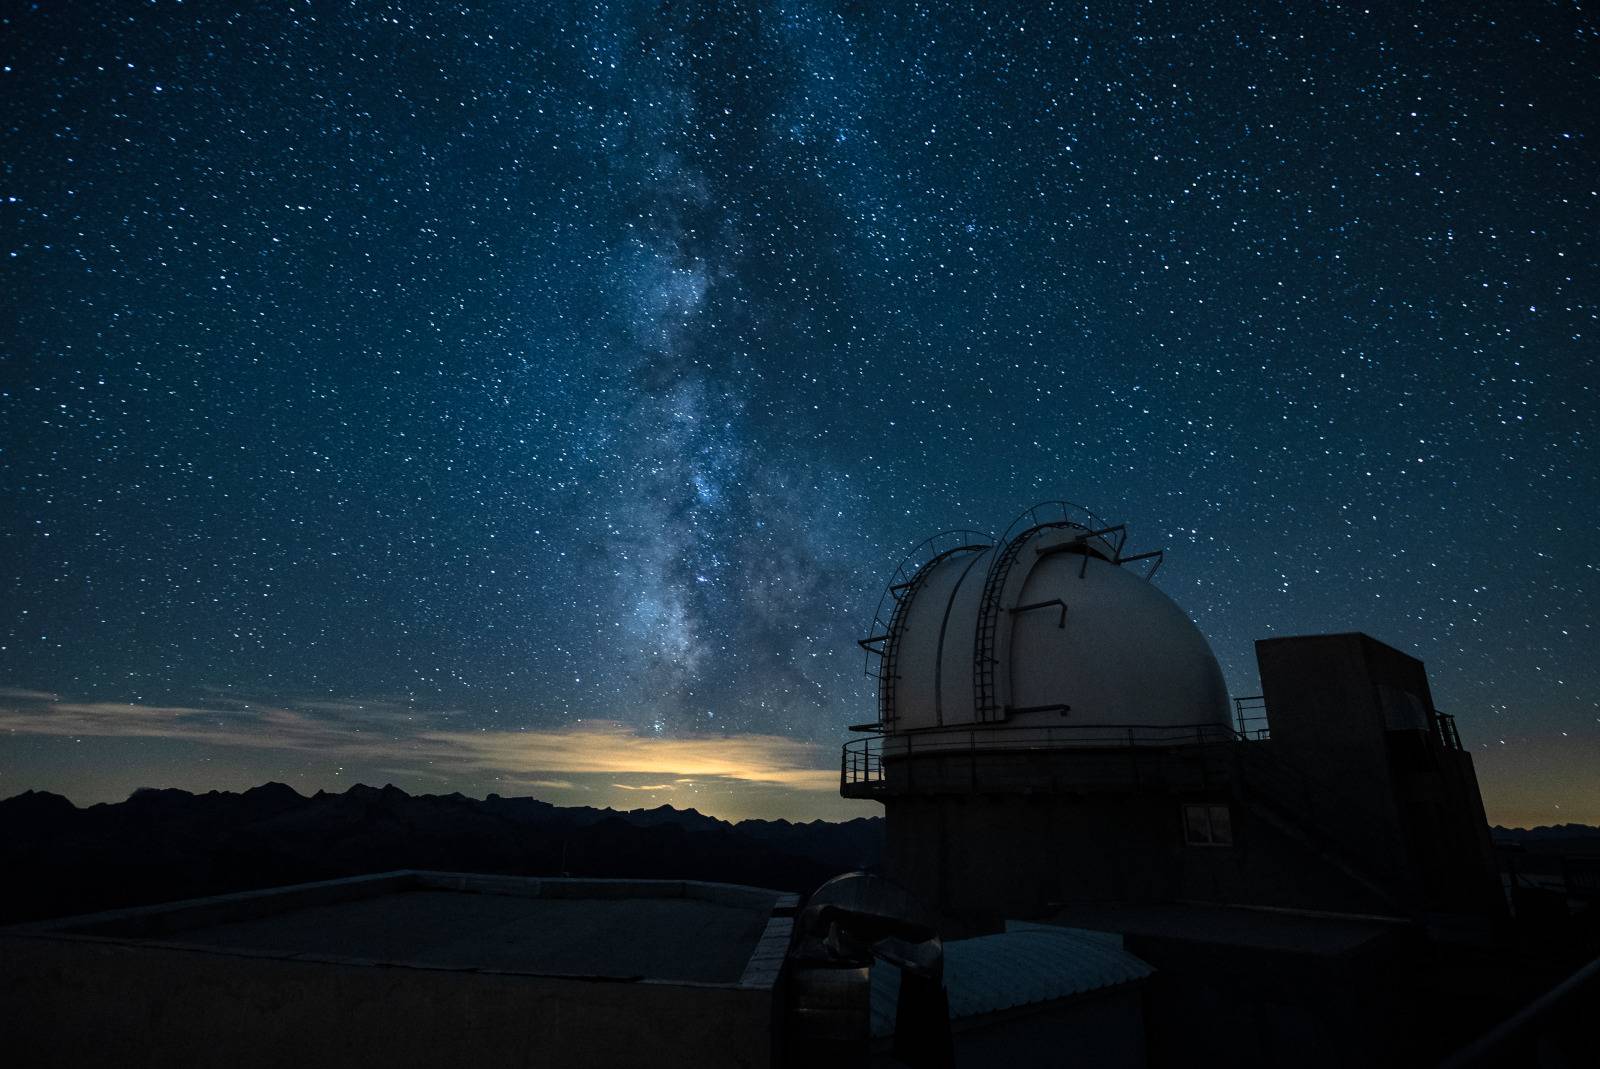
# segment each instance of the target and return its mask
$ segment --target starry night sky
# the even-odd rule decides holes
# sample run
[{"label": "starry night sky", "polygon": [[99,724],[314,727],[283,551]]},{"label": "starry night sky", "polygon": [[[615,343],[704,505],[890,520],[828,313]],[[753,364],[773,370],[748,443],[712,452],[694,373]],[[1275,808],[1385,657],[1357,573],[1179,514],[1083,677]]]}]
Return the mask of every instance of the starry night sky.
[{"label": "starry night sky", "polygon": [[523,3],[5,4],[0,41],[0,796],[39,786],[95,802],[143,785],[238,788],[271,778],[305,789],[391,780],[411,790],[534,793],[560,803],[693,805],[719,815],[838,815],[876,809],[836,799],[836,747],[875,707],[857,646],[887,574],[911,543],[946,527],[998,530],[1031,502],[1064,497],[1131,526],[1133,548],[1167,548],[1159,583],[1207,632],[1235,695],[1258,693],[1251,641],[1271,635],[1362,629],[1427,661],[1436,698],[1476,755],[1491,819],[1509,823],[1600,822],[1600,279],[1600,23],[1589,4],[1139,4],[951,6],[780,3]]}]

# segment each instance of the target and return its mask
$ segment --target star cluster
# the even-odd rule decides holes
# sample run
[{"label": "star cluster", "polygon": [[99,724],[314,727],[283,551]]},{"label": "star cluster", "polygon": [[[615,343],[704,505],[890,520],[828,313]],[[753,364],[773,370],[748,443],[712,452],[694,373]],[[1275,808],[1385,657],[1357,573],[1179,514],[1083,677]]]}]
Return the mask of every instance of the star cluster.
[{"label": "star cluster", "polygon": [[[1361,629],[1420,656],[1478,758],[1492,817],[1600,820],[1599,515],[1599,23],[1583,4],[1129,4],[433,3],[33,5],[0,20],[0,687],[97,703],[357,702],[442,715],[469,731],[548,731],[595,718],[668,739],[752,734],[832,745],[873,707],[855,642],[899,553],[935,529],[1000,527],[1032,501],[1063,496],[1130,525],[1138,546],[1168,549],[1159,581],[1209,635],[1236,695],[1257,692],[1250,640],[1275,634]],[[11,735],[0,787],[22,788],[68,759]]]}]

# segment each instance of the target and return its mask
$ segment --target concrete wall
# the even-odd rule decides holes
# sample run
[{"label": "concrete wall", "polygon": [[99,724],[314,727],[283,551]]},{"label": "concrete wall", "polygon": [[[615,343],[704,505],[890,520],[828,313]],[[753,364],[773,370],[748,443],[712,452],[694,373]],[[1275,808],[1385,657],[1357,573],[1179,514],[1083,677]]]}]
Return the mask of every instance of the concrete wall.
[{"label": "concrete wall", "polygon": [[1330,833],[1358,854],[1359,862],[1404,899],[1415,899],[1414,880],[1403,843],[1391,776],[1385,719],[1368,653],[1386,652],[1394,656],[1381,658],[1393,684],[1407,682],[1399,657],[1421,669],[1420,664],[1362,635],[1354,633],[1257,641],[1256,652],[1272,734],[1271,745],[1280,761],[1303,772],[1321,791],[1333,793],[1343,801],[1347,814],[1341,819],[1333,807],[1321,818]]},{"label": "concrete wall", "polygon": [[1330,863],[1313,844],[1265,820],[1244,805],[1233,804],[1233,846],[1187,845],[1182,830],[1182,805],[1189,800],[1229,801],[1227,786],[1207,792],[1149,789],[1028,794],[1000,792],[923,794],[887,798],[886,876],[914,891],[949,921],[949,935],[992,930],[1000,919],[1038,917],[1065,903],[1194,901],[1267,905],[1368,913],[1385,912],[1390,905]]},{"label": "concrete wall", "polygon": [[1292,1066],[1302,1069],[1431,1065],[1405,1048],[1404,1037],[1417,1033],[1412,995],[1405,986],[1403,929],[1396,929],[1396,939],[1379,942],[1354,955],[1310,954],[1150,936],[1127,935],[1124,945],[1157,968],[1147,987],[1146,1019],[1151,1066]]},{"label": "concrete wall", "polygon": [[197,952],[119,941],[12,934],[0,946],[0,1047],[8,1064],[23,1066],[233,1067],[332,1066],[607,1066],[648,1064],[654,1067],[766,1066],[772,1062],[772,987],[576,981],[555,978],[288,960]]},{"label": "concrete wall", "polygon": [[1404,762],[1394,779],[1405,838],[1419,876],[1419,902],[1429,912],[1477,916],[1494,925],[1508,919],[1494,849],[1470,754],[1412,742],[1410,747],[1412,760]]},{"label": "concrete wall", "polygon": [[[1359,633],[1262,641],[1257,646],[1272,732],[1270,741],[1021,749],[892,747],[911,736],[891,736],[884,749],[884,779],[873,786],[887,809],[885,872],[946,916],[952,933],[988,930],[999,917],[1039,917],[1054,903],[1196,901],[1409,916],[1495,917],[1500,907],[1492,849],[1469,756],[1444,747],[1431,730],[1432,698],[1421,662]],[[1232,846],[1186,845],[1180,817],[1184,802],[1227,802],[1235,835]]]},{"label": "concrete wall", "polygon": [[1471,759],[1466,753],[1445,748],[1432,731],[1433,702],[1423,663],[1364,634],[1354,633],[1258,641],[1257,654],[1272,733],[1271,746],[1281,761],[1343,796],[1342,823],[1329,828],[1368,871],[1389,886],[1402,906],[1413,912],[1476,915],[1492,922],[1504,912],[1487,825]]}]

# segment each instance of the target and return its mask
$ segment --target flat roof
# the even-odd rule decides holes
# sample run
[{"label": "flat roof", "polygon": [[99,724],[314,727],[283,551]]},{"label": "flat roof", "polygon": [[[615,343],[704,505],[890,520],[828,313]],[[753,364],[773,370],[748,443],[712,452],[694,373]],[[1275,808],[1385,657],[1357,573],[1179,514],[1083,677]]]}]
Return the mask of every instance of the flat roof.
[{"label": "flat roof", "polygon": [[[1125,949],[1120,934],[1009,920],[1003,933],[944,942],[944,973],[950,1017],[953,1023],[1034,1004],[1052,1002],[1141,981],[1153,973],[1151,966]],[[897,1018],[900,970],[882,962],[873,964],[871,976],[872,1035],[879,1039],[894,1035]]]},{"label": "flat roof", "polygon": [[200,951],[287,959],[628,980],[730,984],[762,983],[786,950],[796,896],[763,889],[696,882],[517,878],[406,871],[72,918],[22,927],[30,933],[149,943]]}]

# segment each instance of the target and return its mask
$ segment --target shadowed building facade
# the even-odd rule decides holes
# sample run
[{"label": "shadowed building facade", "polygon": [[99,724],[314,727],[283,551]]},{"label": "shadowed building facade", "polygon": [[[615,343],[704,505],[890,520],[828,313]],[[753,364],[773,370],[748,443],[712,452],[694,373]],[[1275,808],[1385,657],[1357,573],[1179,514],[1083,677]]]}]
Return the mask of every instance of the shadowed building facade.
[{"label": "shadowed building facade", "polygon": [[991,930],[1002,918],[1037,917],[1070,905],[1193,902],[1365,914],[1421,920],[1438,930],[1485,929],[1504,910],[1476,778],[1450,719],[1434,708],[1422,663],[1363,634],[1268,639],[1257,644],[1263,695],[1234,717],[1215,658],[1200,631],[1151,581],[1161,554],[1124,552],[1126,529],[1060,502],[1025,512],[997,542],[959,532],[925,542],[892,578],[865,646],[876,659],[880,716],[844,749],[841,790],[848,797],[881,799],[888,819],[886,875],[927,898],[952,931]]},{"label": "shadowed building facade", "polygon": [[879,683],[878,717],[842,750],[841,791],[847,797],[881,800],[886,812],[885,876],[925,901],[948,939],[999,931],[1018,918],[1113,934],[1156,971],[1145,1002],[1151,1064],[1371,1065],[1424,1063],[1434,1056],[1416,1019],[1444,947],[1485,947],[1507,913],[1473,768],[1449,717],[1435,710],[1422,662],[1360,633],[1263,640],[1256,647],[1263,693],[1231,704],[1210,646],[1186,614],[1150,582],[1163,556],[1125,551],[1126,528],[1058,501],[1028,510],[996,540],[962,531],[936,536],[915,549],[890,580],[864,645]]},{"label": "shadowed building facade", "polygon": [[1417,1022],[1459,1015],[1440,952],[1485,946],[1505,911],[1471,759],[1433,701],[1422,662],[1359,633],[1258,641],[1262,695],[1232,705],[1205,636],[1152,582],[1161,554],[1125,552],[1126,531],[1061,502],[1029,510],[997,540],[959,531],[926,541],[893,576],[866,640],[879,681],[878,718],[843,749],[841,792],[885,804],[885,875],[842,874],[807,896],[697,881],[511,877],[411,870],[63,919],[0,930],[0,1046],[30,1064],[101,1065],[110,1050],[130,1065],[358,1064],[990,1066],[998,1060],[1114,1066],[1431,1064],[1438,1038]]}]

